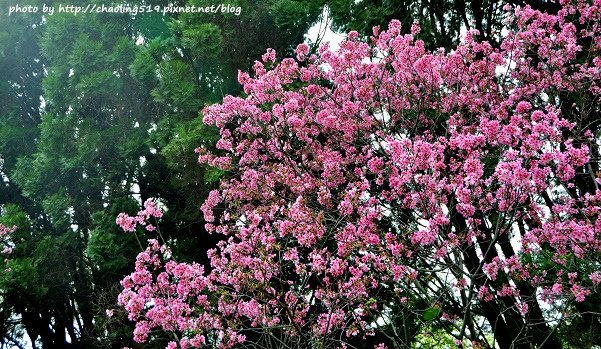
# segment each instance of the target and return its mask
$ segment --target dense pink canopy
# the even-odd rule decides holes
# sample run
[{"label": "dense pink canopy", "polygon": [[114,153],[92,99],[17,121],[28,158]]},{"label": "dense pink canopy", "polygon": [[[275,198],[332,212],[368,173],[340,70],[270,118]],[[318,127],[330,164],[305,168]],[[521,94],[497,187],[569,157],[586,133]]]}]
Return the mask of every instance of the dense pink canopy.
[{"label": "dense pink canopy", "polygon": [[[230,348],[254,333],[285,335],[283,341],[341,347],[390,323],[391,308],[407,306],[417,298],[430,305],[423,317],[434,317],[458,341],[493,347],[489,333],[501,348],[507,348],[519,331],[534,337],[549,332],[543,307],[557,307],[568,316],[571,304],[585,301],[601,280],[597,261],[601,247],[601,193],[596,162],[590,160],[598,141],[583,121],[598,111],[601,71],[601,36],[599,4],[565,3],[557,15],[545,14],[528,8],[514,9],[506,24],[509,29],[499,48],[476,40],[473,30],[453,52],[428,52],[416,37],[418,26],[404,35],[397,20],[365,42],[352,31],[335,53],[323,45],[317,54],[309,54],[308,45],[298,45],[296,58],[278,60],[271,49],[254,66],[254,74],[238,73],[245,97],[226,96],[222,103],[204,109],[204,122],[219,127],[221,135],[215,154],[199,148],[200,162],[226,171],[219,189],[211,192],[202,208],[209,231],[225,237],[211,253],[211,271],[205,271],[200,265],[174,262],[168,248],[153,240],[138,257],[135,272],[125,278],[119,301],[136,323],[135,340],[144,343],[153,327],[176,333],[181,337],[168,347],[199,347],[209,342]],[[160,210],[149,202],[137,218],[120,215],[118,221],[127,232],[150,216],[159,217]]]}]

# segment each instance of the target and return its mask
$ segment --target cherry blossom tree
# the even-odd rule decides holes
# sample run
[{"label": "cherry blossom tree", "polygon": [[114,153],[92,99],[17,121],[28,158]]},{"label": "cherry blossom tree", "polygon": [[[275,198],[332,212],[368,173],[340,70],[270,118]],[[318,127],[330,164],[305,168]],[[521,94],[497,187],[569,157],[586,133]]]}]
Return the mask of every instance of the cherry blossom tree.
[{"label": "cherry blossom tree", "polygon": [[[136,324],[135,341],[146,342],[156,328],[175,334],[167,348],[211,347],[346,348],[371,346],[409,348],[424,332],[443,333],[459,347],[490,348],[560,348],[557,330],[563,323],[582,314],[580,306],[597,293],[600,280],[601,191],[598,170],[598,129],[601,70],[601,3],[561,1],[562,9],[552,15],[528,8],[508,8],[507,33],[498,49],[476,39],[478,33],[471,30],[454,50],[429,52],[416,37],[420,27],[414,24],[410,34],[402,35],[396,20],[384,32],[375,27],[371,40],[363,43],[353,31],[334,53],[325,44],[313,55],[305,44],[298,45],[295,58],[279,60],[271,49],[254,66],[254,74],[238,73],[245,97],[229,97],[203,111],[205,123],[219,127],[218,154],[198,148],[199,161],[225,172],[219,190],[212,191],[202,207],[208,230],[224,238],[210,253],[211,269],[174,260],[166,244],[153,239],[136,260],[136,270],[123,280],[119,301]],[[117,221],[129,232],[148,220],[162,214],[157,206],[149,202],[136,218],[122,214]]]}]

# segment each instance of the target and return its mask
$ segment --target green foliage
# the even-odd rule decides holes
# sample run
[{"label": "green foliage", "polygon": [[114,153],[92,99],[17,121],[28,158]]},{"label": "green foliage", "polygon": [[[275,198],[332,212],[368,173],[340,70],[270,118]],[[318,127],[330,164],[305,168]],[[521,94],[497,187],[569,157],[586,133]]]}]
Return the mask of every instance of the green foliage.
[{"label": "green foliage", "polygon": [[[273,15],[276,28],[283,31],[287,35],[292,37],[296,36],[303,31],[307,29],[306,24],[312,22],[322,12],[322,3],[319,1],[307,1],[285,0],[272,2],[269,8],[270,11]],[[298,41],[300,44],[301,40]]]},{"label": "green foliage", "polygon": [[598,333],[601,333],[601,323],[599,315],[601,312],[601,298],[598,293],[594,293],[585,303],[572,305],[577,308],[578,315],[567,319],[564,326],[560,327],[560,338],[563,340],[565,348],[583,349],[594,348],[601,345],[601,338]]},{"label": "green foliage", "polygon": [[65,190],[63,189],[47,197],[42,203],[42,207],[48,216],[50,221],[55,228],[60,231],[67,231],[70,227],[71,223],[71,219],[69,212],[72,205],[70,198],[67,196]]},{"label": "green foliage", "polygon": [[139,247],[134,236],[119,230],[115,223],[115,217],[121,212],[128,212],[132,214],[136,212],[138,205],[134,200],[127,198],[120,198],[112,207],[110,211],[99,211],[92,214],[92,227],[88,243],[86,247],[85,254],[90,260],[97,275],[96,282],[99,286],[109,285],[117,280],[125,273],[131,265],[131,262],[139,251]]},{"label": "green foliage", "polygon": [[147,40],[151,40],[160,37],[169,37],[169,30],[166,22],[168,18],[159,13],[153,12],[149,13],[138,14],[133,20],[133,32],[139,34],[143,38]]},{"label": "green foliage", "polygon": [[48,292],[48,287],[43,284],[42,280],[40,280],[40,275],[32,258],[25,258],[21,259],[11,259],[7,264],[7,271],[0,280],[2,289],[7,290],[18,288],[20,292],[23,292],[30,297],[37,300],[42,300]]},{"label": "green foliage", "polygon": [[415,341],[411,345],[411,349],[452,349],[457,348],[453,337],[443,330],[439,329],[430,329],[416,336]]},{"label": "green foliage", "polygon": [[192,26],[182,31],[181,41],[183,48],[191,51],[194,56],[194,58],[198,60],[219,58],[222,53],[222,48],[223,46],[221,30],[215,24],[209,23],[200,23],[202,24]]},{"label": "green foliage", "polygon": [[135,58],[130,66],[130,72],[132,76],[139,81],[146,83],[150,83],[154,82],[157,77],[157,68],[152,56],[149,51],[145,51],[139,50],[136,54]]},{"label": "green foliage", "polygon": [[424,321],[429,322],[437,318],[441,312],[439,307],[429,307],[431,308],[426,309],[423,314],[422,316]]},{"label": "green foliage", "polygon": [[200,88],[194,77],[194,72],[191,67],[184,62],[179,60],[162,61],[158,67],[158,73],[161,78],[159,86],[152,91],[152,95],[156,102],[178,107],[178,111],[182,113],[191,114],[198,110],[202,104],[198,96],[200,92]]},{"label": "green foliage", "polygon": [[[39,48],[37,38],[40,32],[39,24],[40,20],[39,14],[24,14],[17,16],[8,16],[8,8],[12,3],[0,0],[0,24],[0,62],[0,126],[0,176],[7,176],[12,170],[18,158],[23,155],[31,154],[35,148],[35,140],[39,132],[36,127],[40,117],[39,106],[42,92],[40,83],[43,73],[44,60],[39,57]],[[29,206],[27,200],[21,196],[18,189],[11,183],[3,178],[0,182],[0,205],[9,202],[17,202],[22,205]],[[31,1],[34,6],[42,1]]]},{"label": "green foliage", "polygon": [[224,175],[224,171],[217,168],[210,168],[205,172],[204,179],[205,181],[209,182],[213,182],[217,181]]}]

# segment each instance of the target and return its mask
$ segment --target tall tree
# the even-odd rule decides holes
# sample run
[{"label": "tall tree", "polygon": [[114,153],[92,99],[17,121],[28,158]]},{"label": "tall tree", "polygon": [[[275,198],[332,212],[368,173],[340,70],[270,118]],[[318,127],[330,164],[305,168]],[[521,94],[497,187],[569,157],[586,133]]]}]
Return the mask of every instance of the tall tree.
[{"label": "tall tree", "polygon": [[[42,100],[41,102],[42,88],[41,83],[44,73],[44,60],[40,53],[38,41],[42,23],[42,16],[38,13],[29,13],[10,16],[7,9],[15,4],[0,0],[0,7],[3,9],[0,14],[0,60],[0,213],[9,227],[16,223],[22,225],[14,241],[18,242],[27,236],[28,227],[16,205],[34,216],[38,212],[41,205],[24,195],[11,175],[19,157],[32,154],[35,150],[35,143],[39,135],[38,126],[41,120]],[[20,279],[28,289],[35,284],[34,278],[26,276],[25,265],[12,265],[24,272],[19,275],[12,273],[3,273],[0,278],[0,334],[2,343],[18,346],[22,345],[21,339],[24,335],[23,318],[18,317],[19,298],[7,286],[11,279]],[[17,249],[14,256],[21,252]],[[39,1],[32,4],[39,5]]]}]

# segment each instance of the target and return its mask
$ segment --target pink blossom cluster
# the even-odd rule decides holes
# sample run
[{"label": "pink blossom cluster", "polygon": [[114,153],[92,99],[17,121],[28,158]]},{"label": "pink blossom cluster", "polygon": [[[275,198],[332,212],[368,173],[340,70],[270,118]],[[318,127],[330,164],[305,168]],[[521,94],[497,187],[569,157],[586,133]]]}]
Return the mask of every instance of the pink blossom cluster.
[{"label": "pink blossom cluster", "polygon": [[[131,320],[138,320],[143,317],[143,321],[137,321],[134,333],[134,341],[139,342],[146,342],[152,328],[159,327],[167,331],[189,332],[205,326],[215,326],[220,321],[210,315],[200,316],[194,311],[198,307],[209,307],[206,291],[207,283],[203,267],[197,264],[177,263],[169,259],[170,251],[165,246],[161,246],[157,240],[151,239],[147,249],[138,255],[135,264],[135,271],[120,282],[125,289],[118,297],[119,304],[125,308]],[[180,347],[199,347],[205,343],[205,337],[201,334],[190,337],[183,337],[180,341]]]},{"label": "pink blossom cluster", "polygon": [[13,248],[13,245],[11,241],[11,234],[16,231],[17,227],[16,226],[8,227],[2,224],[0,224],[0,244],[2,247],[1,253],[4,255],[7,255],[11,253]]},{"label": "pink blossom cluster", "polygon": [[[592,148],[597,146],[591,133],[570,118],[573,112],[584,118],[591,105],[566,107],[558,101],[564,94],[580,94],[582,101],[600,102],[601,60],[591,54],[584,60],[579,52],[599,53],[601,48],[600,4],[563,2],[558,14],[547,14],[528,8],[516,8],[506,25],[518,28],[508,34],[498,48],[476,40],[473,30],[453,52],[428,52],[414,34],[401,34],[400,22],[392,21],[385,32],[375,28],[370,42],[363,42],[352,31],[336,53],[323,44],[318,54],[308,56],[306,44],[297,47],[297,59],[286,58],[277,64],[274,50],[269,50],[254,66],[254,74],[238,73],[247,97],[225,96],[223,103],[205,108],[203,122],[220,127],[219,155],[198,148],[199,162],[238,173],[221,181],[219,190],[211,192],[202,207],[208,231],[226,236],[209,254],[212,268],[206,274],[199,265],[170,261],[168,250],[155,241],[137,258],[136,271],[124,280],[120,301],[136,324],[135,339],[144,343],[153,327],[185,335],[167,347],[201,347],[210,340],[221,347],[231,347],[245,339],[245,333],[261,330],[263,334],[285,333],[288,339],[331,338],[337,342],[374,333],[373,323],[384,314],[391,301],[405,305],[408,295],[420,294],[446,313],[440,318],[461,328],[466,314],[478,303],[490,325],[512,329],[512,318],[544,324],[539,301],[584,302],[601,281],[598,270],[580,274],[573,269],[595,266],[587,260],[601,252],[601,194],[595,173],[589,171]],[[116,221],[128,232],[154,214],[147,206],[136,218],[121,214]],[[466,331],[452,332],[460,344]],[[487,340],[472,332],[470,340]],[[430,299],[426,288],[439,292]],[[213,214],[217,206],[226,210]]]},{"label": "pink blossom cluster", "polygon": [[[8,227],[0,223],[0,247],[2,248],[0,251],[0,255],[2,255],[4,264],[8,263],[8,257],[13,251],[14,243],[12,242],[11,235],[15,232],[17,228],[16,226]],[[9,272],[11,268],[5,267],[4,272]]]},{"label": "pink blossom cluster", "polygon": [[144,209],[138,212],[137,216],[133,217],[125,213],[120,213],[117,218],[116,222],[124,231],[129,232],[134,232],[138,224],[144,226],[147,231],[152,231],[157,230],[155,226],[147,222],[150,217],[159,218],[163,217],[163,211],[158,207],[156,202],[150,198],[144,202]]}]

